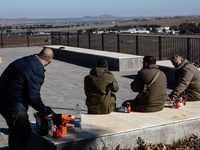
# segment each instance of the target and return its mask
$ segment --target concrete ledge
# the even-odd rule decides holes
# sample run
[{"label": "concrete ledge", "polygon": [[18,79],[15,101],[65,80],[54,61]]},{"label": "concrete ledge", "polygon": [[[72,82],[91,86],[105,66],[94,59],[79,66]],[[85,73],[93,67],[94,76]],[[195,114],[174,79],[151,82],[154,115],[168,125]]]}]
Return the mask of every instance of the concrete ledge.
[{"label": "concrete ledge", "polygon": [[[143,56],[131,55],[127,54],[110,52],[95,50],[86,49],[82,48],[78,48],[66,46],[59,45],[53,46],[46,46],[44,47],[49,47],[53,49],[54,53],[54,58],[59,60],[73,63],[93,68],[95,66],[98,59],[107,59],[109,63],[109,70],[114,71],[121,71],[140,70],[142,67]],[[175,75],[175,70],[170,60],[164,60],[162,61],[157,61],[157,64],[162,71],[164,72],[167,78],[168,86],[170,88],[172,88],[176,86]],[[60,47],[63,47],[63,50],[59,50]]]},{"label": "concrete ledge", "polygon": [[[54,52],[54,59],[60,60],[62,61],[74,63],[80,65],[89,67],[93,68],[96,64],[98,59],[107,59],[109,63],[109,70],[114,71],[123,71],[136,70],[140,70],[142,67],[143,56],[129,55],[130,54],[116,53],[103,51],[93,50],[81,48],[72,47],[59,45],[55,45],[53,46],[44,46],[47,47],[52,48]],[[157,61],[157,64],[159,67],[166,75],[169,87],[174,87],[176,86],[175,75],[175,70],[173,66],[170,61],[171,60],[165,60],[163,61]],[[61,50],[58,48],[62,47],[62,49]]]},{"label": "concrete ledge", "polygon": [[[142,66],[142,62],[143,56],[139,56],[126,54],[120,53],[109,52],[96,50],[92,50],[88,49],[71,47],[67,46],[58,45],[56,46],[46,46],[44,47],[49,47],[53,49],[54,53],[54,59],[73,63],[86,66],[89,67],[95,67],[98,60],[99,59],[107,59],[109,64],[109,70],[114,71],[120,71],[137,70],[141,68]],[[61,47],[63,47],[63,49],[58,49]]]},{"label": "concrete ledge", "polygon": [[[80,65],[89,67],[93,68],[96,64],[98,59],[107,59],[109,64],[109,70],[114,71],[121,71],[140,70],[142,67],[142,61],[144,56],[139,56],[126,54],[120,53],[109,52],[96,50],[91,50],[89,49],[72,47],[59,45],[56,45],[52,46],[46,46],[44,47],[49,47],[53,49],[54,53],[54,58],[58,60],[74,63]],[[162,61],[157,61],[157,64],[159,67],[165,74],[167,78],[168,86],[170,88],[172,88],[176,86],[175,75],[175,70],[170,60],[164,60]],[[61,50],[58,48],[62,47],[62,49]]]},{"label": "concrete ledge", "polygon": [[[66,149],[71,150],[75,150],[79,149],[83,150],[103,148],[105,146],[109,149],[116,148],[119,144],[121,148],[128,148],[137,146],[136,140],[140,137],[145,141],[149,143],[164,143],[169,144],[175,140],[194,134],[200,136],[200,129],[199,125],[200,121],[199,112],[199,108],[200,102],[187,102],[186,106],[182,107],[179,109],[164,108],[162,111],[153,113],[147,113],[131,112],[130,114],[126,113],[122,113],[114,112],[108,115],[94,115],[82,114],[82,132],[78,133],[74,133],[72,125],[68,131],[68,134],[57,140],[49,137],[43,137],[43,139],[47,141],[41,145],[43,146],[42,150],[48,149],[57,150]],[[39,150],[41,149],[35,144],[30,148]],[[33,143],[38,143],[36,141]]]},{"label": "concrete ledge", "polygon": [[[52,46],[44,46],[47,47],[52,48],[54,52],[54,59],[55,59],[76,64],[84,66],[93,68],[96,64],[98,59],[107,59],[109,64],[109,70],[114,71],[124,71],[135,70],[139,70],[142,68],[142,64],[143,56],[129,55],[130,54],[116,53],[103,51],[93,50],[81,48],[72,47],[59,45],[56,45]],[[176,84],[174,76],[175,72],[175,70],[170,61],[171,60],[165,60],[163,61],[157,61],[157,64],[162,71],[166,74],[169,87],[174,87]],[[58,48],[62,47],[62,49]]]},{"label": "concrete ledge", "polygon": [[[52,48],[54,52],[54,59],[60,60],[62,61],[74,63],[80,65],[89,67],[93,68],[96,64],[98,59],[107,59],[109,64],[109,70],[114,71],[121,71],[136,70],[140,70],[142,67],[143,56],[130,55],[128,54],[118,53],[108,52],[104,51],[92,50],[81,48],[72,47],[59,45],[53,46],[44,46],[47,47]],[[175,70],[170,61],[171,60],[166,60],[164,61],[157,61],[157,64],[162,71],[166,74],[167,78],[168,84],[170,87],[174,87],[176,84],[174,76],[175,72]],[[58,48],[62,47],[62,49]]]}]

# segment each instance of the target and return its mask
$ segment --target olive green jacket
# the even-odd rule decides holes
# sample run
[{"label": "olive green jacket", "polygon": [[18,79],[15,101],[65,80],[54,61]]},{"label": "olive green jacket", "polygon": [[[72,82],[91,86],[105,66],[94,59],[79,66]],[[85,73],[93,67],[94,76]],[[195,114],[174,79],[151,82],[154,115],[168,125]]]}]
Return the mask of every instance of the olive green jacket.
[{"label": "olive green jacket", "polygon": [[176,69],[175,78],[177,82],[177,86],[176,87],[172,92],[170,96],[172,96],[175,98],[182,96],[183,94],[185,95],[187,100],[190,101],[195,101],[200,100],[200,73],[199,71],[193,64],[189,63],[187,59],[185,59]]},{"label": "olive green jacket", "polygon": [[[156,80],[155,80],[149,88],[147,88],[146,93],[142,95],[142,97],[138,99],[138,105],[137,103],[134,107],[136,111],[145,112],[153,112],[160,111],[164,108],[164,104],[167,98],[166,90],[167,88],[167,80],[165,75],[161,70],[160,73]],[[150,84],[150,83],[159,70],[157,65],[153,64],[147,66],[146,67],[141,69],[136,76],[134,80],[131,84],[131,88],[133,92],[140,92],[143,88],[145,83],[146,84]]]},{"label": "olive green jacket", "polygon": [[100,68],[96,67],[90,71],[90,75],[87,75],[84,80],[84,89],[86,97],[86,104],[88,109],[88,113],[93,114],[108,114],[112,112],[115,109],[116,105],[116,100],[115,95],[111,92],[116,92],[120,89],[119,88],[118,84],[113,74],[108,70],[104,68]]}]

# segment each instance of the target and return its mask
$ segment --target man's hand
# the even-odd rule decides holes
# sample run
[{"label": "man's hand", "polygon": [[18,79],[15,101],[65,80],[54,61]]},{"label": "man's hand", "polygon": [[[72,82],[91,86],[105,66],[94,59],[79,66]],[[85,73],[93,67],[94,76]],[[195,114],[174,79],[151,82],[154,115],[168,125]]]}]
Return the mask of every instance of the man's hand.
[{"label": "man's hand", "polygon": [[170,98],[169,101],[175,101],[175,98],[170,94],[167,96]]},{"label": "man's hand", "polygon": [[112,91],[116,91],[116,82],[113,81],[113,82],[109,84],[109,86],[111,90]]},{"label": "man's hand", "polygon": [[50,116],[54,115],[54,111],[48,106],[46,106],[45,110],[46,111],[41,114],[45,117],[46,117],[50,115]]}]

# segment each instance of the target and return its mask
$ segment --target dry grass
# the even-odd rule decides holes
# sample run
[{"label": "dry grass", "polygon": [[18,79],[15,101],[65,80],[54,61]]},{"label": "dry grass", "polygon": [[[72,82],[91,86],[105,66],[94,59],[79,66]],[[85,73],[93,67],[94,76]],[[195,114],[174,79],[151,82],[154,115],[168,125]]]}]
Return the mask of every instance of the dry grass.
[{"label": "dry grass", "polygon": [[199,140],[198,136],[192,134],[191,136],[183,138],[184,139],[180,139],[177,141],[175,141],[170,144],[158,143],[157,144],[153,143],[145,143],[145,142],[142,138],[138,137],[137,142],[138,147],[126,148],[120,148],[120,145],[118,145],[115,149],[104,146],[102,149],[97,149],[100,150],[132,150],[199,150],[200,148],[200,138]]}]

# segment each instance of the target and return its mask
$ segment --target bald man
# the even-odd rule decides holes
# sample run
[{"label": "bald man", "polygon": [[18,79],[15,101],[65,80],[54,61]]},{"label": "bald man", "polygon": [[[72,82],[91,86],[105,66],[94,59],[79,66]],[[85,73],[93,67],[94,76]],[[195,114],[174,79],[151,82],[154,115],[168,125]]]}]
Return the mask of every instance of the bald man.
[{"label": "bald man", "polygon": [[31,129],[30,124],[27,113],[29,105],[33,107],[36,110],[47,115],[52,112],[51,107],[46,107],[42,101],[40,94],[40,90],[45,78],[44,72],[45,72],[44,66],[46,66],[51,63],[54,55],[52,50],[49,48],[45,48],[37,55],[32,55],[28,56],[18,59],[13,62],[5,69],[0,78],[0,114],[4,117],[9,128],[9,146],[10,150],[26,150],[28,141],[31,135]]}]

